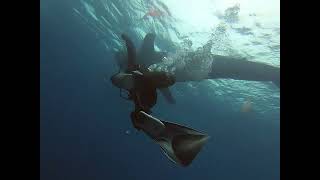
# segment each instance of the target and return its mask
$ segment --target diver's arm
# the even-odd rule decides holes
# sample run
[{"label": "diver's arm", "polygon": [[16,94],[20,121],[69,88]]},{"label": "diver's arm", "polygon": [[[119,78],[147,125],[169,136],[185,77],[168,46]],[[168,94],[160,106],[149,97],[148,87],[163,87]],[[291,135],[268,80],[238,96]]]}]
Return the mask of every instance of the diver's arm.
[{"label": "diver's arm", "polygon": [[280,68],[265,64],[257,62],[253,62],[242,59],[238,59],[224,56],[220,56],[216,55],[215,54],[211,72],[208,75],[208,79],[226,78],[239,80],[258,81],[271,81],[277,85],[279,88],[280,86]]}]

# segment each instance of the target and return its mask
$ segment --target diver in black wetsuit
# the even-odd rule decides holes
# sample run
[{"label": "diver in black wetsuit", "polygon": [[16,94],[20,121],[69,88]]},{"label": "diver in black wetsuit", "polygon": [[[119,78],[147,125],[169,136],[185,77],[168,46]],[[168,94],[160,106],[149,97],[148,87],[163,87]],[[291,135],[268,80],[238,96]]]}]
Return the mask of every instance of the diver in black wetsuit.
[{"label": "diver in black wetsuit", "polygon": [[[123,72],[119,72],[111,77],[112,84],[121,89],[126,89],[129,93],[127,99],[133,101],[135,105],[135,109],[130,115],[133,125],[136,129],[141,130],[156,142],[161,148],[163,153],[172,161],[182,166],[188,166],[200,151],[202,147],[208,140],[209,136],[188,127],[158,119],[150,115],[151,113],[151,108],[157,103],[157,89],[159,89],[167,100],[171,103],[175,103],[168,88],[175,83],[175,78],[171,75],[165,72],[158,72],[152,71],[137,63],[135,49],[133,43],[126,35],[122,35],[122,37],[126,42],[128,61],[127,65]],[[149,42],[153,44],[152,34],[148,34],[145,38],[144,44]],[[149,56],[156,58],[155,54],[149,53]],[[151,52],[152,49],[148,49],[147,51]]]},{"label": "diver in black wetsuit", "polygon": [[[133,73],[134,84],[134,88],[130,90],[129,91],[129,97],[128,99],[133,101],[135,106],[135,108],[133,112],[131,112],[130,116],[133,124],[135,128],[139,130],[140,129],[136,126],[136,122],[140,119],[138,117],[137,119],[137,114],[141,111],[146,112],[144,113],[150,114],[152,113],[151,109],[155,104],[156,106],[157,98],[157,89],[163,88],[167,88],[175,83],[175,81],[173,77],[164,72],[152,72],[144,71],[144,72],[140,74],[141,69],[139,69],[134,72]],[[172,99],[171,95],[171,93],[167,99]],[[164,82],[162,84],[158,83],[160,82]]]},{"label": "diver in black wetsuit", "polygon": [[[175,83],[175,78],[171,75],[165,72],[161,72],[151,71],[147,68],[142,65],[136,63],[137,61],[135,49],[133,42],[125,35],[123,33],[122,38],[125,40],[127,49],[128,56],[127,67],[124,72],[120,72],[111,77],[111,80],[113,84],[121,89],[126,89],[128,92],[128,100],[132,100],[135,105],[135,109],[130,116],[132,120],[134,127],[137,128],[136,124],[137,118],[137,113],[141,111],[150,114],[151,112],[151,108],[156,104],[157,100],[157,89],[159,89],[166,98],[168,102],[173,103],[175,102],[168,88]],[[152,34],[146,36],[146,43],[147,41]]]}]

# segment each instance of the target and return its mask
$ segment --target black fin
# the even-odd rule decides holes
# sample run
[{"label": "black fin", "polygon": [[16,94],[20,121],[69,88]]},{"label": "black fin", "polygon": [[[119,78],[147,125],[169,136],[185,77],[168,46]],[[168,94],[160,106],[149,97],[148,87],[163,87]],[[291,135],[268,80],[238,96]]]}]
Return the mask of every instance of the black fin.
[{"label": "black fin", "polygon": [[142,111],[139,111],[134,124],[136,127],[142,130],[157,143],[159,144],[161,148],[163,153],[173,162],[185,167],[190,165],[210,137],[205,134],[188,127],[181,125],[173,123],[160,120]]},{"label": "black fin", "polygon": [[[165,132],[167,133],[167,137],[172,137],[171,142],[169,146],[162,146],[167,143],[164,142],[166,141],[158,142],[164,152],[173,159],[177,160],[176,163],[178,163],[183,166],[187,166],[191,164],[191,163],[200,151],[209,138],[209,136],[193,129],[188,127],[173,123],[161,120],[161,121],[165,126]],[[172,154],[169,153],[174,153]]]}]

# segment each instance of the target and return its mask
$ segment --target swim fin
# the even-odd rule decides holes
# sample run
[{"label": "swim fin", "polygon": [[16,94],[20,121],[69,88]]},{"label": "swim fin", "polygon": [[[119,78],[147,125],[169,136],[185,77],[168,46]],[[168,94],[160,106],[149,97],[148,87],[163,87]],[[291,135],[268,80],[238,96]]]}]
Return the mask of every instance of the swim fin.
[{"label": "swim fin", "polygon": [[138,120],[135,125],[142,130],[158,144],[159,144],[164,154],[173,162],[185,167],[191,164],[191,163],[200,151],[209,138],[209,136],[190,128],[177,124],[160,120],[142,111],[140,111],[138,115]]}]

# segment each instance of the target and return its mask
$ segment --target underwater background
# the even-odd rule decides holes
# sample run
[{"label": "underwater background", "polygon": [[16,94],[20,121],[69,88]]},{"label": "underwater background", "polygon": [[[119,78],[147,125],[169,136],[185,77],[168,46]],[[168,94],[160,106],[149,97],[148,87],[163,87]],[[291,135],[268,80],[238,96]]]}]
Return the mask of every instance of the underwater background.
[{"label": "underwater background", "polygon": [[[155,42],[156,49],[173,54],[184,48],[196,49],[202,46],[209,40],[215,42],[210,52],[216,54],[247,58],[248,60],[262,62],[280,67],[280,0],[138,0],[40,0],[40,174],[41,180],[71,180],[134,179],[173,180],[177,179],[192,180],[196,179],[207,180],[271,180],[280,179],[280,89],[271,83],[228,80],[204,80],[199,82],[177,83],[171,89],[177,103],[173,105],[166,103],[161,96],[153,110],[155,116],[170,121],[185,125],[209,134],[211,137],[190,166],[185,168],[172,163],[162,154],[160,148],[144,134],[135,130],[132,126],[129,114],[133,108],[133,104],[119,97],[119,90],[103,80],[105,76],[109,77],[118,71],[113,55],[114,51],[121,49],[124,45],[120,37],[120,33],[127,33],[138,47],[146,33],[151,32],[157,34]],[[149,13],[155,9],[160,13]]]}]

